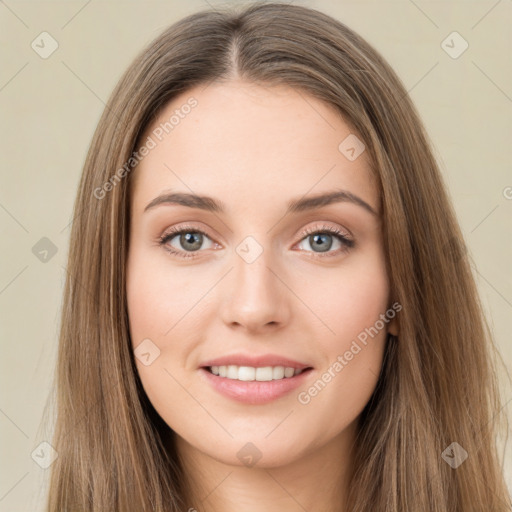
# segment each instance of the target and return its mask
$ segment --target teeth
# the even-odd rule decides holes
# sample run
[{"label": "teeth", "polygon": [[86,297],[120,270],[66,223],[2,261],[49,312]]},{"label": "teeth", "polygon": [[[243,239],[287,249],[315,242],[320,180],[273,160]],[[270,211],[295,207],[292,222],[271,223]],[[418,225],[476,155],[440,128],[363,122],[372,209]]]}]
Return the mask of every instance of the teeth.
[{"label": "teeth", "polygon": [[287,377],[292,377],[294,374],[294,369],[292,368],[286,367],[284,370],[284,376]]},{"label": "teeth", "polygon": [[235,380],[248,381],[263,381],[280,380],[284,378],[289,378],[299,374],[303,371],[301,370],[283,366],[267,367],[257,367],[259,368],[244,366],[228,365],[226,366],[214,366],[210,367],[211,372],[215,375]]}]

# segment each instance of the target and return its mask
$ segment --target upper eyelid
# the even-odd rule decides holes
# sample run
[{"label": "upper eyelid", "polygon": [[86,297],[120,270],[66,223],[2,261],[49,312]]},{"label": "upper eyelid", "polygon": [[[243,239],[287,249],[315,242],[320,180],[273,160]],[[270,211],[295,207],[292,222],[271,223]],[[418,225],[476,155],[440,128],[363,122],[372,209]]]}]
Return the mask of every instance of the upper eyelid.
[{"label": "upper eyelid", "polygon": [[[350,232],[345,228],[340,227],[336,225],[327,225],[325,221],[320,221],[322,225],[306,228],[300,231],[299,235],[302,236],[295,244],[295,245],[303,240],[312,234],[319,232],[329,232],[333,237],[344,239],[349,242],[353,242],[354,240]],[[161,241],[167,239],[167,241],[171,240],[182,232],[198,232],[207,237],[213,244],[218,244],[208,232],[208,230],[197,226],[187,224],[181,225],[177,226],[165,231],[158,239]],[[340,233],[335,233],[334,231],[338,231]]]}]

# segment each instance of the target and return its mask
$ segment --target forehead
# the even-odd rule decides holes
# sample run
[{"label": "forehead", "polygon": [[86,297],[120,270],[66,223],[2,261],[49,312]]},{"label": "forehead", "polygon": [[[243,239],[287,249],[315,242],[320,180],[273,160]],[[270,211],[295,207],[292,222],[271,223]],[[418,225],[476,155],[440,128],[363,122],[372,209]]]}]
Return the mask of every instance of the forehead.
[{"label": "forehead", "polygon": [[218,197],[228,208],[265,207],[271,204],[287,203],[289,199],[333,189],[346,189],[361,197],[377,210],[377,191],[373,183],[365,151],[353,160],[346,157],[346,141],[352,142],[357,135],[333,107],[302,91],[284,86],[266,86],[238,81],[205,84],[189,89],[169,102],[145,131],[140,143],[152,147],[133,172],[133,194],[136,210],[142,211],[145,205],[164,190],[177,189],[181,191]]}]

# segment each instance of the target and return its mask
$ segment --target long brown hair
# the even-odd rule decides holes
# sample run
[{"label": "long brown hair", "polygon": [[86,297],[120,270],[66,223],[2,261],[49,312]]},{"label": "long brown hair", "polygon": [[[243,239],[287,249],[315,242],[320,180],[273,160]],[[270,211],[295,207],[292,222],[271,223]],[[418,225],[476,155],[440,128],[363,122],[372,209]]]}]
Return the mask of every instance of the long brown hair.
[{"label": "long brown hair", "polygon": [[[52,444],[59,456],[52,465],[47,511],[185,511],[185,477],[174,448],[169,428],[152,407],[138,377],[131,348],[125,290],[125,265],[129,239],[131,167],[125,166],[140,143],[141,134],[170,99],[195,85],[236,77],[262,85],[284,84],[325,101],[339,112],[364,143],[380,193],[383,235],[392,299],[400,302],[399,338],[389,337],[377,388],[361,415],[348,507],[351,512],[497,512],[510,510],[510,500],[499,463],[496,445],[498,418],[502,419],[495,365],[497,352],[480,303],[465,244],[423,124],[401,81],[380,54],[355,32],[326,14],[302,6],[260,2],[238,8],[204,11],[188,16],[168,28],[134,60],[112,93],[93,138],[83,170],[75,204],[63,304],[56,378],[56,423]],[[456,469],[446,462],[443,453],[453,454],[454,441],[469,454]]]}]

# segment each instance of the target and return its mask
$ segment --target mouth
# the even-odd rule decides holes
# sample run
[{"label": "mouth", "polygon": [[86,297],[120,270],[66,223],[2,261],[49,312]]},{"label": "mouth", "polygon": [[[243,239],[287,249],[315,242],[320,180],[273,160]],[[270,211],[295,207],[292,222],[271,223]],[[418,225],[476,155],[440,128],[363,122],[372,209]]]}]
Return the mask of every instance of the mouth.
[{"label": "mouth", "polygon": [[297,368],[286,366],[263,366],[259,367],[230,365],[214,365],[202,367],[203,369],[216,376],[232,380],[247,382],[256,381],[261,382],[276,381],[290,379],[298,375],[311,371],[313,367]]},{"label": "mouth", "polygon": [[310,375],[315,370],[311,367],[296,368],[289,366],[262,366],[258,367],[230,365],[212,365],[199,367],[201,377],[205,383],[217,392],[227,398],[243,404],[252,405],[263,405],[279,399],[284,399],[300,386],[306,386]]},{"label": "mouth", "polygon": [[314,371],[313,367],[303,361],[292,359],[284,355],[272,354],[262,354],[232,353],[211,360],[203,361],[199,367],[199,374],[203,382],[220,394],[227,398],[241,403],[255,405],[268,403],[278,399],[289,399],[291,392],[298,387],[307,385]]}]

